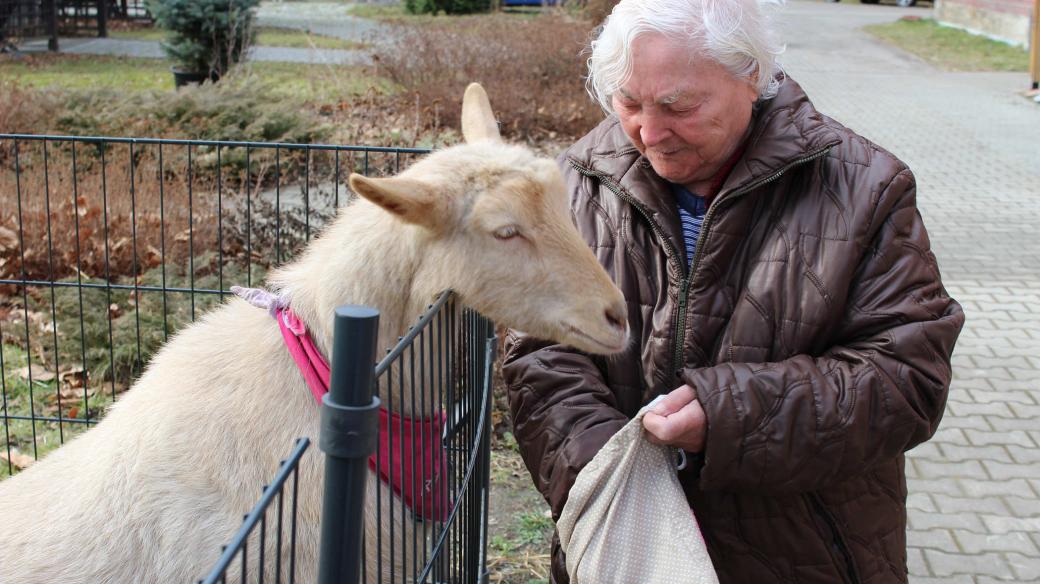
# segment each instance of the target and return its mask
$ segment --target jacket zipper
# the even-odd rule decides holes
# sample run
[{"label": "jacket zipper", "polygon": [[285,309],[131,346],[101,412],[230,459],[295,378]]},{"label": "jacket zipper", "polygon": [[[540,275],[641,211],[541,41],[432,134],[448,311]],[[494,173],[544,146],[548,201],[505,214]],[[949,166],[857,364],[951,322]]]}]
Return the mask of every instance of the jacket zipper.
[{"label": "jacket zipper", "polygon": [[845,576],[850,584],[859,584],[859,579],[853,561],[852,555],[838,528],[837,523],[833,517],[826,508],[822,501],[817,494],[812,493],[807,495],[813,509],[823,520],[830,531],[830,535],[832,539],[831,544],[835,552],[840,555],[844,562],[845,566]]},{"label": "jacket zipper", "polygon": [[710,233],[711,225],[715,210],[724,201],[728,201],[776,180],[793,167],[812,161],[825,155],[836,143],[831,143],[791,162],[770,175],[729,193],[713,202],[706,212],[697,241],[693,258],[688,272],[678,254],[665,237],[663,231],[643,205],[619,186],[612,178],[600,173],[589,170],[572,160],[570,165],[581,174],[599,179],[613,193],[633,206],[646,219],[665,247],[666,256],[678,265],[681,276],[679,284],[679,301],[676,327],[672,341],[672,361],[670,369],[677,372],[681,362],[688,304],[687,299],[689,286],[697,272],[698,263],[702,254],[702,244]]},{"label": "jacket zipper", "polygon": [[[789,163],[772,174],[725,195],[719,198],[711,204],[706,212],[701,230],[698,236],[693,259],[691,263],[691,275],[686,279],[687,284],[696,276],[699,260],[702,254],[703,244],[710,233],[712,220],[715,211],[723,202],[732,200],[753,190],[776,180],[793,167],[812,161],[825,155],[835,144],[828,144],[822,148],[797,159]],[[680,301],[679,329],[676,335],[673,356],[673,370],[678,372],[678,366],[682,358],[682,340],[685,336],[686,316],[686,301],[687,291],[684,287]]]},{"label": "jacket zipper", "polygon": [[[668,240],[659,224],[651,218],[650,212],[637,200],[625,191],[609,176],[590,170],[571,160],[571,166],[582,175],[596,178],[618,197],[627,202],[639,212],[646,220],[665,248],[665,254],[669,261],[674,261],[679,270],[681,277],[679,285],[680,290],[679,299],[679,314],[683,315],[685,311],[686,298],[689,282],[689,275],[677,251]],[[676,344],[682,346],[674,340],[680,335],[673,333],[673,349]],[[675,365],[677,361],[673,361],[671,369],[675,370]]]}]

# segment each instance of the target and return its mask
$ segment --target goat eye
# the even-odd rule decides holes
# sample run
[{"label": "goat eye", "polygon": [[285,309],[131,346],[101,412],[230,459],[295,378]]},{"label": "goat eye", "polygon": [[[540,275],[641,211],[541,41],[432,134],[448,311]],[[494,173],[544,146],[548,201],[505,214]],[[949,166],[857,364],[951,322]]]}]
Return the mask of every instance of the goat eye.
[{"label": "goat eye", "polygon": [[494,230],[493,235],[496,238],[500,240],[508,240],[520,236],[519,228],[514,225],[508,225]]}]

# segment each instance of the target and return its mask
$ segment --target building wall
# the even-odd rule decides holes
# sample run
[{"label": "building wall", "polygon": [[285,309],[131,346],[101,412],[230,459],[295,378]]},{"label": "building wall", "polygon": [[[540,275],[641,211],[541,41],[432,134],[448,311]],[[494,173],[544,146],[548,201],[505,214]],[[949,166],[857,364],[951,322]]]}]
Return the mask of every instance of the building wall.
[{"label": "building wall", "polygon": [[1015,44],[1028,46],[1029,29],[1034,0],[935,0],[935,14],[938,21],[989,35]]}]

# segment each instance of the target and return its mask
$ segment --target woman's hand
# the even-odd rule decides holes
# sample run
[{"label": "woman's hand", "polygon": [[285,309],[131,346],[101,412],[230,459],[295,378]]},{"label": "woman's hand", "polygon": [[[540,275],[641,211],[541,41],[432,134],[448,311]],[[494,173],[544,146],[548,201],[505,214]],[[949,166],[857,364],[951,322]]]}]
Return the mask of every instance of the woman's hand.
[{"label": "woman's hand", "polygon": [[643,419],[643,425],[647,432],[647,437],[652,443],[677,447],[692,453],[702,452],[705,444],[707,423],[705,414],[696,396],[695,390],[686,384],[668,394],[646,413]]}]

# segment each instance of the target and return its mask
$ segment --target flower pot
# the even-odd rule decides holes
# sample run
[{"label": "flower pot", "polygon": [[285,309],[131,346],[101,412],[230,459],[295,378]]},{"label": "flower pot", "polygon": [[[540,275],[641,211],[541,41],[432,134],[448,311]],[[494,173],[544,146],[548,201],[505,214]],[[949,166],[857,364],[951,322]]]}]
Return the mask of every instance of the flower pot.
[{"label": "flower pot", "polygon": [[174,77],[175,88],[179,88],[191,84],[200,84],[207,79],[214,83],[218,81],[220,77],[219,73],[215,71],[207,73],[202,72],[186,71],[173,67],[172,70]]}]

